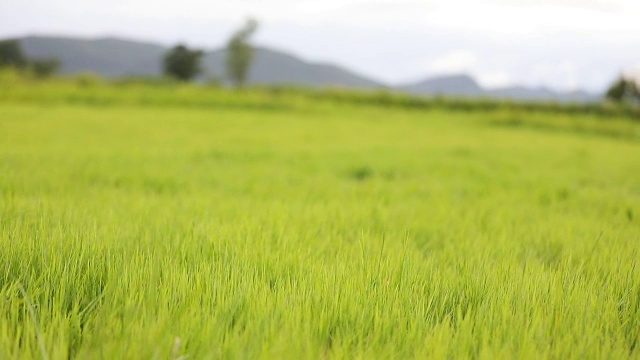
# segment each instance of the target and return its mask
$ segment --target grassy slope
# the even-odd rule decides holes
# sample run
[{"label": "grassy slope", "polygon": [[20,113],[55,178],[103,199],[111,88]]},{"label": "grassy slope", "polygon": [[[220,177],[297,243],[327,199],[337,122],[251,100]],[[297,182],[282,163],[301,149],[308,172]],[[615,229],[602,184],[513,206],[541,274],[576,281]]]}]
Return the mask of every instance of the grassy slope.
[{"label": "grassy slope", "polygon": [[[118,104],[107,106],[8,99],[0,105],[0,273],[0,358],[39,358],[44,351],[50,358],[124,358],[315,357],[410,357],[637,358],[640,354],[640,274],[636,266],[640,251],[640,146],[637,122],[522,113],[425,111],[329,104],[288,108],[195,107]],[[592,124],[576,133],[578,121]]]}]

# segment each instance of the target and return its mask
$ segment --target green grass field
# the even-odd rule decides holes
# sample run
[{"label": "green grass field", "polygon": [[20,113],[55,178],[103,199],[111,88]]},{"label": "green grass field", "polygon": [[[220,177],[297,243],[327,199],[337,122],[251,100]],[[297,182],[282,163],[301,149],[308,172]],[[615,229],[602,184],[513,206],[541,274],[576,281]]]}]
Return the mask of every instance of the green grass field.
[{"label": "green grass field", "polygon": [[188,87],[176,90],[147,87],[100,85],[76,88],[57,84],[0,89],[0,359],[41,359],[396,358],[557,359],[640,358],[640,122],[626,117],[511,110],[464,111],[446,108],[415,109],[280,95],[276,98],[263,91],[231,92]]}]

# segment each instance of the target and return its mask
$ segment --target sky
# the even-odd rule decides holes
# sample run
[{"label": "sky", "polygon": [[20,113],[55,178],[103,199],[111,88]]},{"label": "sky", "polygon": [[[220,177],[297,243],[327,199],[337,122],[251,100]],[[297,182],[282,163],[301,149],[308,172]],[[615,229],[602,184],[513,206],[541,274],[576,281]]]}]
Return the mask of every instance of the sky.
[{"label": "sky", "polygon": [[254,43],[291,52],[309,61],[335,63],[391,85],[422,80],[431,76],[466,73],[476,78],[483,86],[492,88],[512,85],[543,86],[558,90],[584,89],[593,92],[602,92],[622,72],[640,76],[640,0],[326,0],[171,0],[1,0],[0,5],[0,38],[35,34],[91,37],[118,36],[170,45],[180,41],[206,50],[223,46],[227,38],[248,16],[255,17],[261,24]]}]

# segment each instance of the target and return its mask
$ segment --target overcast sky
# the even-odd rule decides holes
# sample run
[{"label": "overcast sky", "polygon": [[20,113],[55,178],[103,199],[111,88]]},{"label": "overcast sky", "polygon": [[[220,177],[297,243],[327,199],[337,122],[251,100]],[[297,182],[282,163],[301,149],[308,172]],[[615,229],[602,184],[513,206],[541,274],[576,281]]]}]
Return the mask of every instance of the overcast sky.
[{"label": "overcast sky", "polygon": [[33,34],[69,35],[86,37],[119,36],[170,44],[180,41],[207,49],[222,46],[230,33],[248,16],[255,16],[262,24],[255,41],[260,44],[290,51],[308,60],[337,63],[368,76],[393,84],[417,80],[437,74],[468,73],[477,78],[483,86],[494,87],[515,84],[550,87],[565,90],[581,88],[600,92],[623,70],[640,69],[640,0],[341,0],[205,0],[0,0],[0,38]]}]

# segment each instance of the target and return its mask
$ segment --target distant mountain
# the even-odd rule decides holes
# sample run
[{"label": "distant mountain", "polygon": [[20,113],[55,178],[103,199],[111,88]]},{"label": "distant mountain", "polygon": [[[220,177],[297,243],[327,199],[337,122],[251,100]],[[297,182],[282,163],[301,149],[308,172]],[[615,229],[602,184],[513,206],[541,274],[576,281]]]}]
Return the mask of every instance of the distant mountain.
[{"label": "distant mountain", "polygon": [[424,80],[420,82],[396,87],[397,90],[417,95],[442,96],[448,96],[472,98],[491,98],[520,101],[542,101],[575,102],[579,103],[586,102],[591,102],[599,100],[600,96],[581,91],[561,92],[542,87],[536,88],[530,88],[522,86],[516,86],[491,89],[483,89],[474,79],[467,75],[460,74],[458,75],[441,76]]},{"label": "distant mountain", "polygon": [[58,58],[61,62],[61,73],[70,74],[82,72],[92,72],[108,77],[117,77],[131,75],[153,76],[161,74],[161,56],[167,49],[160,45],[135,41],[126,40],[115,38],[88,39],[53,37],[32,36],[19,39],[24,52],[29,58]]},{"label": "distant mountain", "polygon": [[[295,56],[279,51],[262,47],[256,47],[254,61],[248,75],[248,84],[271,85],[276,84],[281,85],[290,84],[313,87],[329,87],[329,86],[366,89],[383,87],[382,84],[335,65],[307,62]],[[225,68],[226,49],[220,49],[207,54],[203,62],[204,68],[216,75],[225,73]]]},{"label": "distant mountain", "polygon": [[414,94],[423,95],[444,95],[451,96],[474,97],[480,96],[484,94],[484,90],[476,83],[474,79],[466,75],[453,75],[451,76],[443,76],[431,78],[420,82],[397,87],[398,90]]},{"label": "distant mountain", "polygon": [[534,88],[530,88],[519,86],[512,86],[514,87],[509,87],[487,90],[486,93],[488,97],[525,101],[549,101],[572,102],[582,103],[585,102],[591,102],[599,100],[601,96],[591,94],[581,90],[566,92],[558,92],[544,87]]},{"label": "distant mountain", "polygon": [[[115,38],[88,39],[44,36],[29,36],[18,39],[28,57],[35,58],[58,58],[62,63],[61,73],[72,74],[83,72],[93,72],[106,77],[139,76],[160,76],[162,56],[169,48],[158,44]],[[254,62],[248,76],[248,84],[271,85],[293,85],[313,87],[339,87],[364,89],[391,88],[384,84],[335,65],[309,62],[285,52],[262,47],[257,47]],[[531,88],[518,86],[495,89],[484,89],[474,79],[467,75],[461,74],[430,78],[420,82],[408,84],[392,88],[397,91],[417,95],[507,99],[521,101],[589,102],[599,100],[599,96],[580,91],[568,92],[559,92],[544,88]],[[224,81],[225,49],[218,49],[206,53],[203,60],[204,78],[215,77]]]},{"label": "distant mountain", "polygon": [[[59,58],[62,63],[61,73],[66,74],[85,72],[93,72],[106,77],[120,77],[129,75],[160,76],[162,70],[161,66],[162,56],[169,49],[163,45],[113,38],[104,38],[91,40],[72,38],[32,36],[19,39],[26,55],[33,58]],[[254,62],[248,76],[248,84],[285,84],[318,87],[334,86],[352,88],[377,88],[383,85],[335,65],[312,63],[279,51],[260,47],[256,49]],[[203,63],[205,77],[214,76],[223,80],[226,49],[221,49],[206,53]]]}]

